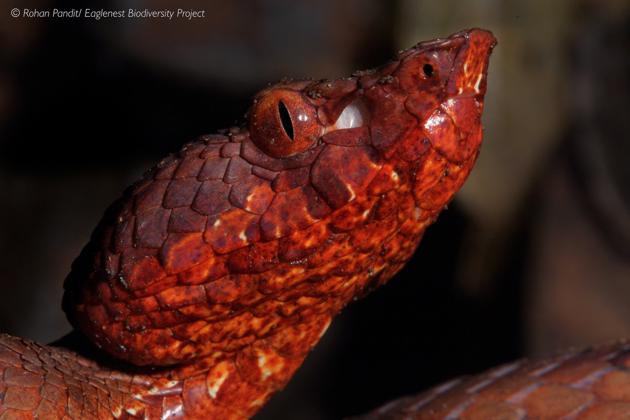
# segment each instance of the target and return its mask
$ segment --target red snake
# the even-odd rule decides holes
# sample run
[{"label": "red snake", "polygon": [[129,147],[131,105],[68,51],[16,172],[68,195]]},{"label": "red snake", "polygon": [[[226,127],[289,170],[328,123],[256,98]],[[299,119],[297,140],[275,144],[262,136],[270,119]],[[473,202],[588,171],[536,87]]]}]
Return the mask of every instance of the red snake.
[{"label": "red snake", "polygon": [[[283,388],[328,327],[333,317],[350,301],[389,281],[412,255],[425,231],[465,181],[478,155],[482,137],[481,121],[488,60],[496,39],[489,32],[476,29],[415,45],[384,66],[334,81],[283,81],[257,94],[244,124],[213,135],[202,136],[149,171],[109,208],[66,279],[63,307],[76,332],[51,347],[3,334],[0,339],[0,419],[55,418],[246,418],[255,414],[275,392]],[[618,346],[544,364],[511,365],[464,383],[442,386],[417,399],[406,399],[375,412],[374,416],[438,418],[521,418],[528,413],[535,418],[549,401],[559,399],[562,413],[616,398],[614,383],[628,381],[624,369],[626,347]],[[568,366],[584,358],[592,370]]]}]

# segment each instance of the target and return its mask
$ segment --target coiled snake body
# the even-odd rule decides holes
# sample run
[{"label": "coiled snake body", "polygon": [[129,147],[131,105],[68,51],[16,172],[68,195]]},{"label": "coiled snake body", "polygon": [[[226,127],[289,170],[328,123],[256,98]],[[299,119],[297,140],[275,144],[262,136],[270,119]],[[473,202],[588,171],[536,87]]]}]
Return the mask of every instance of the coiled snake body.
[{"label": "coiled snake body", "polygon": [[[465,181],[477,157],[482,137],[481,118],[488,60],[495,41],[489,32],[471,29],[440,40],[419,43],[382,67],[334,81],[283,81],[256,95],[244,126],[201,137],[159,163],[110,207],[66,279],[63,307],[77,333],[50,347],[7,335],[0,336],[0,418],[246,418],[251,416],[278,390],[283,388],[336,315],[349,301],[388,281],[412,255],[424,231]],[[464,416],[474,405],[471,401],[443,412],[426,402],[410,408],[402,403],[373,415]],[[473,396],[484,390],[479,384]]]}]

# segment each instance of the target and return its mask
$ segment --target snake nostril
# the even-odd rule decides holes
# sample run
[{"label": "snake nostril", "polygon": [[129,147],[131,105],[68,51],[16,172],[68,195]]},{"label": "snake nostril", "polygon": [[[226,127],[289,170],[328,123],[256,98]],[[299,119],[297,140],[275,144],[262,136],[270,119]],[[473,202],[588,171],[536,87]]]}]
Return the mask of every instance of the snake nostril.
[{"label": "snake nostril", "polygon": [[424,64],[422,68],[422,70],[425,76],[428,77],[432,77],[434,72],[433,66],[430,64]]}]

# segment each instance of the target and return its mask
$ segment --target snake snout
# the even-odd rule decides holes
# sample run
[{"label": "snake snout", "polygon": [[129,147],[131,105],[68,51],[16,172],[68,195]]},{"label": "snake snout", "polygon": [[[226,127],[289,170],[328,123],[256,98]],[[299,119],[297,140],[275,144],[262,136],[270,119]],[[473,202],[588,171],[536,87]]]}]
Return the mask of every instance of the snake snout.
[{"label": "snake snout", "polygon": [[486,83],[489,58],[492,51],[497,42],[495,37],[488,31],[480,29],[473,29],[453,35],[451,38],[462,38],[464,42],[458,52],[454,62],[447,90],[448,96],[460,95],[473,96],[482,99],[486,91]]}]

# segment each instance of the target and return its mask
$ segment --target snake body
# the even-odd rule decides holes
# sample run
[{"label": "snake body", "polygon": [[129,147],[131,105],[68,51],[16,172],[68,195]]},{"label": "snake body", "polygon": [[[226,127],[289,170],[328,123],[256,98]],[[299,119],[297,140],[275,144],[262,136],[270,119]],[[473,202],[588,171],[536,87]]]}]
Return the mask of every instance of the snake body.
[{"label": "snake body", "polygon": [[488,61],[495,40],[489,32],[475,29],[415,45],[382,67],[333,81],[283,81],[262,91],[255,98],[243,125],[196,139],[149,171],[109,208],[66,279],[63,307],[82,345],[47,346],[5,335],[0,337],[0,418],[246,418],[252,416],[275,392],[284,387],[335,316],[348,302],[389,281],[411,256],[425,231],[465,181],[478,155],[482,137],[481,119]]},{"label": "snake body", "polygon": [[458,378],[423,393],[394,401],[360,418],[364,420],[408,419],[420,420],[439,419],[484,420],[566,419],[585,420],[626,419],[630,417],[630,344],[626,340],[587,349],[570,351],[547,360],[522,360],[492,369],[483,374],[467,378]]}]

